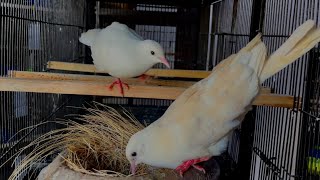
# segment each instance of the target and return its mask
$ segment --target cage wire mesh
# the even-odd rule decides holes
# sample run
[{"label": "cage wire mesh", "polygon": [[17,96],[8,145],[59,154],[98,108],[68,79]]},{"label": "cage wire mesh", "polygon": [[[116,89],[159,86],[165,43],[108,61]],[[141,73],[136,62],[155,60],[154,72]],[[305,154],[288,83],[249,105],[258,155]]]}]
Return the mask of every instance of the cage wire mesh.
[{"label": "cage wire mesh", "polygon": [[[309,179],[317,173],[308,171],[308,156],[314,156],[308,153],[316,148],[318,145],[316,140],[319,136],[319,131],[310,130],[316,121],[315,117],[319,117],[319,111],[316,109],[310,109],[310,100],[314,99],[318,99],[319,95],[312,88],[318,88],[317,84],[311,88],[305,85],[308,83],[314,84],[319,78],[319,69],[310,69],[310,62],[312,67],[319,67],[319,57],[317,53],[318,47],[302,57],[297,61],[268,80],[264,85],[271,87],[275,93],[284,94],[288,94],[303,98],[304,102],[302,110],[298,111],[281,108],[265,107],[257,107],[254,141],[253,146],[254,152],[252,156],[251,179]],[[294,29],[308,19],[314,19],[319,25],[319,13],[320,3],[316,0],[310,0],[306,1],[302,0],[288,1],[266,0],[265,13],[263,31],[264,35],[263,40],[269,49],[269,53],[275,50],[287,39]],[[319,107],[318,103],[312,107]],[[312,74],[312,77],[308,77],[308,74]],[[315,160],[313,165],[315,166]]]},{"label": "cage wire mesh", "polygon": [[[319,88],[319,48],[317,47],[310,52],[266,82],[264,85],[272,88],[275,93],[293,95],[296,97],[302,97],[303,103],[303,109],[299,111],[294,111],[282,108],[258,107],[255,114],[255,121],[254,140],[252,146],[253,151],[251,165],[250,179],[319,179],[319,165],[317,165],[320,152],[319,149]],[[210,54],[210,65],[214,66],[231,54],[236,52],[249,42],[251,19],[251,15],[253,4],[253,0],[234,1],[235,0],[225,0],[218,3],[212,3],[213,15],[213,31],[211,35],[212,48]],[[312,0],[305,1],[301,0],[291,1],[286,1],[266,0],[262,31],[264,35],[263,40],[266,44],[270,54],[274,51],[287,39],[294,29],[308,19],[314,19],[319,24],[319,2]],[[234,131],[229,142],[228,152],[234,160],[238,163],[240,134],[240,128]]]},{"label": "cage wire mesh", "polygon": [[319,179],[319,168],[318,164],[319,152],[319,147],[320,141],[319,135],[320,105],[320,88],[320,58],[319,60],[320,54],[319,48],[318,48],[311,52],[308,66],[308,70],[306,88],[304,104],[302,112],[303,121],[301,123],[301,132],[299,145],[299,149],[297,153],[297,163],[298,165],[297,174],[308,179]]},{"label": "cage wire mesh", "polygon": [[[225,0],[211,5],[212,13],[212,24],[213,32],[204,33],[205,37],[209,38],[212,43],[207,45],[207,46],[211,47],[206,52],[207,63],[209,71],[211,69],[223,60],[232,54],[236,53],[249,42],[250,30],[251,18],[252,4],[252,0],[238,1],[229,0]],[[228,148],[228,152],[234,162],[238,163],[239,154],[240,138],[240,127],[231,134],[229,143]]]},{"label": "cage wire mesh", "polygon": [[[11,71],[46,71],[46,63],[51,60],[62,61],[75,61],[82,62],[84,54],[83,46],[79,46],[78,39],[84,27],[85,9],[86,4],[85,0],[1,0],[0,33],[0,76],[5,77],[11,77]],[[45,123],[53,120],[59,115],[71,113],[72,109],[64,108],[72,101],[72,96],[48,94],[17,92],[0,92],[0,165],[4,162],[21,148],[39,136],[49,131],[61,127],[54,123]],[[14,162],[10,161],[0,168],[0,179],[7,179],[15,166],[18,165],[24,154]],[[19,178],[23,178],[27,173],[22,173]],[[23,130],[25,127],[35,127]],[[35,168],[42,165],[38,164]],[[35,126],[42,123],[41,126]]]}]

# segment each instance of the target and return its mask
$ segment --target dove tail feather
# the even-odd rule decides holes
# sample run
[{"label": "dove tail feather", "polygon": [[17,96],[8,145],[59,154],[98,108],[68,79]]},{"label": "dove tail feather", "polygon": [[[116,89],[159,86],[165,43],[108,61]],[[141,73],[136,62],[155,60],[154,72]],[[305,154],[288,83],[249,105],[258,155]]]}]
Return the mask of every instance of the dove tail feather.
[{"label": "dove tail feather", "polygon": [[254,37],[256,38],[254,38],[243,48],[238,52],[240,53],[246,51],[247,51],[247,52],[252,50],[258,43],[261,43],[261,35],[262,37],[261,33],[259,33]]},{"label": "dove tail feather", "polygon": [[237,54],[239,58],[238,62],[240,62],[244,64],[248,64],[254,71],[259,77],[261,73],[264,66],[267,54],[267,49],[265,45],[261,40],[261,34],[259,33],[256,37],[249,42],[245,47],[240,50],[238,54]]},{"label": "dove tail feather", "polygon": [[320,29],[316,28],[314,20],[308,20],[297,28],[283,45],[269,57],[264,66],[260,78],[260,82],[263,83],[267,79],[275,74],[280,71],[287,66],[292,63],[307,52],[317,44],[320,40]]},{"label": "dove tail feather", "polygon": [[251,59],[249,63],[249,66],[254,70],[258,77],[259,77],[262,71],[263,67],[264,66],[267,54],[267,49],[264,43],[262,42],[261,42],[255,46],[252,50],[251,52],[252,54]]},{"label": "dove tail feather", "polygon": [[97,34],[97,33],[101,31],[101,29],[90,29],[92,30],[88,30],[87,32],[82,33],[79,39],[80,42],[86,45],[91,47],[93,43],[94,39]]}]

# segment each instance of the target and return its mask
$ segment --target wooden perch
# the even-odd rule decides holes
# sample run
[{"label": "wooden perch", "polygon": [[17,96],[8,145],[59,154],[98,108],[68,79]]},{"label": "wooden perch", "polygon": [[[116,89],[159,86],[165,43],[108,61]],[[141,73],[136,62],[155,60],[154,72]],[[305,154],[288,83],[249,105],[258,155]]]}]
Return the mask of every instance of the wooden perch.
[{"label": "wooden perch", "polygon": [[[116,79],[110,76],[88,75],[73,74],[53,73],[41,72],[37,72],[15,71],[8,71],[8,76],[10,77],[27,79],[60,80],[71,80],[88,81],[92,81],[103,82],[107,84],[111,83]],[[129,84],[149,85],[160,86],[181,87],[189,87],[195,83],[197,82],[193,81],[187,81],[167,80],[163,80],[151,78],[144,81],[140,80],[136,78],[131,78],[127,79],[123,79],[123,81]]]},{"label": "wooden perch", "polygon": [[[56,73],[38,72],[16,71],[8,71],[8,74],[10,77],[28,79],[32,79],[53,80],[68,80],[89,81],[94,81],[103,82],[107,84],[111,83],[115,80],[113,77],[107,76],[90,75],[68,74]],[[187,88],[191,86],[197,82],[191,81],[187,81],[167,80],[153,79],[153,78],[142,81],[136,78],[131,78],[129,79],[124,79],[124,82],[129,83],[127,84],[145,85],[163,86],[176,87],[183,87]],[[264,94],[272,93],[270,88],[263,87],[265,88],[261,88],[260,92]]]},{"label": "wooden perch", "polygon": [[[108,82],[90,81],[68,80],[50,80],[28,79],[6,78],[0,78],[0,91],[28,92],[47,93],[65,94],[86,95],[106,96],[110,96],[121,97],[121,95],[117,89],[111,91],[107,89],[106,84]],[[130,85],[130,91],[125,90],[125,97],[143,98],[160,99],[165,99],[174,100],[187,88],[179,87],[156,86],[142,85]],[[291,108],[293,108],[295,103],[293,96],[289,96],[273,94],[261,94],[253,101],[253,105],[269,106]]]},{"label": "wooden perch", "polygon": [[[169,77],[190,78],[195,78],[199,79],[206,78],[211,72],[211,71],[191,70],[182,70],[162,69],[151,69],[144,73],[144,74],[149,76],[164,77]],[[72,71],[80,72],[101,73],[106,73],[107,75],[107,72],[98,71],[94,66],[94,65],[89,64],[71,63],[62,62],[54,61],[49,61],[47,65],[48,70],[49,69],[59,70]]]}]

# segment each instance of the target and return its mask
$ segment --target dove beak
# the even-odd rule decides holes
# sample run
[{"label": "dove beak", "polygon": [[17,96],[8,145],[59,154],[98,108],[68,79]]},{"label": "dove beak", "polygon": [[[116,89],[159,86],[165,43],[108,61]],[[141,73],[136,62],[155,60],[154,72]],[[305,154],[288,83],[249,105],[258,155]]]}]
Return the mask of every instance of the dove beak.
[{"label": "dove beak", "polygon": [[130,170],[133,175],[135,175],[136,167],[135,161],[131,162],[130,163]]},{"label": "dove beak", "polygon": [[161,57],[159,58],[162,63],[167,67],[170,68],[170,65],[168,61],[165,57]]}]

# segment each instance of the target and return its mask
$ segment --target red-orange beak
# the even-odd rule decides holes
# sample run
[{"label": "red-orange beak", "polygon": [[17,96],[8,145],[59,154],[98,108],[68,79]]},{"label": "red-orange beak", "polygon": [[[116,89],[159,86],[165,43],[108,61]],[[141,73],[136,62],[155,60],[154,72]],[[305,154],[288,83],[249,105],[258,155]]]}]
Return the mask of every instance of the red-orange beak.
[{"label": "red-orange beak", "polygon": [[169,68],[170,68],[170,65],[168,61],[165,57],[161,57],[159,58],[164,65]]}]

